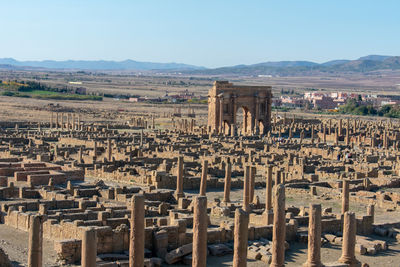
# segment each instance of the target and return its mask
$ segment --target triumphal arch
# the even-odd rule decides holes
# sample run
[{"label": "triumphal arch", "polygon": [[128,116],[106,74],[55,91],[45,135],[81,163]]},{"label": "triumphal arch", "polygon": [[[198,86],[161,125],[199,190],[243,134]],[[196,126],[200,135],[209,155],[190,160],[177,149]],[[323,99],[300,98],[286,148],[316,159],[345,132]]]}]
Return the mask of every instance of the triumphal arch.
[{"label": "triumphal arch", "polygon": [[215,81],[213,86],[208,95],[208,128],[211,132],[228,134],[233,135],[237,135],[237,112],[241,109],[243,113],[241,132],[242,135],[265,134],[269,128],[271,123],[271,101],[272,97],[271,90],[272,86],[250,86],[234,85],[226,81]]}]

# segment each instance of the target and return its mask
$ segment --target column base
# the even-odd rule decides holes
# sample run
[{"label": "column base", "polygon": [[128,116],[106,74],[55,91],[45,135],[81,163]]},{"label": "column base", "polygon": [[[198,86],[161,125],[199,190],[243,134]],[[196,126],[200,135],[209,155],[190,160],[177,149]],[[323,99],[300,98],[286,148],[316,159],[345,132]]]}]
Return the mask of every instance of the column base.
[{"label": "column base", "polygon": [[342,256],[338,261],[339,263],[343,263],[348,265],[346,266],[353,267],[361,267],[361,263],[355,258],[351,258],[345,257]]},{"label": "column base", "polygon": [[348,267],[348,265],[343,263],[335,262],[331,262],[333,263],[327,263],[326,262],[325,267]]},{"label": "column base", "polygon": [[185,194],[184,193],[180,193],[176,192],[175,191],[174,196],[178,202],[179,197],[180,198],[186,197],[185,196]]},{"label": "column base", "polygon": [[321,263],[322,262],[318,263],[311,263],[307,262],[303,264],[303,267],[324,267],[326,266]]},{"label": "column base", "polygon": [[273,210],[268,210],[270,211],[264,211],[263,216],[264,224],[271,225],[269,224],[273,224]]}]

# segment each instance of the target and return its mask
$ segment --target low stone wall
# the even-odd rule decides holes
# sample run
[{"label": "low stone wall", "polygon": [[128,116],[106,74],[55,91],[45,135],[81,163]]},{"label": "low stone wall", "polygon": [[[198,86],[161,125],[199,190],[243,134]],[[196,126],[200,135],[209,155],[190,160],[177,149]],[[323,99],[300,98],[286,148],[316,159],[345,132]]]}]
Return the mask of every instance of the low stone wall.
[{"label": "low stone wall", "polygon": [[32,174],[27,176],[27,180],[28,184],[33,186],[42,185],[46,185],[48,184],[50,179],[52,178],[55,185],[61,184],[65,184],[67,179],[66,175],[62,173],[51,173],[49,174],[40,174],[32,175]]}]

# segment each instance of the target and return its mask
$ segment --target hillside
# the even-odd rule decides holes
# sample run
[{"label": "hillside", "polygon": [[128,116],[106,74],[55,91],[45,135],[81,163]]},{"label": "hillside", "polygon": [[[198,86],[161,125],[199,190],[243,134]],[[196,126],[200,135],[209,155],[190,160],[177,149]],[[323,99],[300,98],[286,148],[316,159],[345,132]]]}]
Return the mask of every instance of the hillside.
[{"label": "hillside", "polygon": [[242,65],[230,67],[225,67],[213,69],[208,69],[191,71],[187,71],[187,73],[208,75],[272,75],[283,76],[308,75],[322,73],[343,73],[352,72],[361,73],[379,70],[400,70],[400,57],[396,56],[383,56],[373,55],[360,58],[356,60],[334,60],[320,64],[307,61],[293,61],[271,62],[260,63],[251,65]]},{"label": "hillside", "polygon": [[31,67],[51,69],[67,69],[90,70],[184,70],[205,69],[202,67],[187,64],[175,63],[165,63],[143,62],[131,60],[117,61],[112,61],[98,60],[94,61],[82,60],[76,60],[56,61],[52,60],[36,61],[19,61],[12,58],[0,58],[0,65],[16,66],[23,67]]},{"label": "hillside", "polygon": [[317,63],[309,61],[287,61],[265,62],[249,65],[240,65],[223,67],[211,69],[192,65],[177,63],[165,63],[141,62],[132,60],[118,61],[107,61],[103,60],[93,61],[78,60],[56,61],[51,60],[39,61],[20,61],[10,58],[4,58],[0,59],[0,69],[15,69],[34,68],[74,70],[109,70],[116,71],[121,70],[144,71],[160,71],[165,73],[169,73],[178,71],[190,75],[243,75],[250,76],[263,75],[286,76],[304,76],[320,74],[324,74],[363,73],[380,70],[400,70],[400,56],[392,56],[370,55],[354,60],[348,60],[344,59],[334,60],[322,63]]}]

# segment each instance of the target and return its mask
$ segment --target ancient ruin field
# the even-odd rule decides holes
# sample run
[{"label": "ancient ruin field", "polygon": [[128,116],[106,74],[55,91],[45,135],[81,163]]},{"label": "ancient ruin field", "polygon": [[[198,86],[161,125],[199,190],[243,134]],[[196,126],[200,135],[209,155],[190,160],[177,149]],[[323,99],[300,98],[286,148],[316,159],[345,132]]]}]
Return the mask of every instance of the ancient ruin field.
[{"label": "ancient ruin field", "polygon": [[[367,266],[396,266],[400,251],[400,214],[399,209],[400,189],[400,123],[397,119],[319,114],[298,109],[283,113],[263,105],[271,116],[265,122],[266,128],[264,133],[251,118],[264,114],[254,107],[243,101],[250,115],[247,123],[236,113],[236,125],[221,126],[221,116],[227,124],[231,108],[221,97],[217,82],[213,84],[213,78],[148,76],[109,73],[102,75],[84,73],[73,75],[62,73],[2,73],[2,78],[31,79],[36,75],[48,78],[42,82],[55,86],[67,85],[69,81],[83,80],[89,92],[101,92],[105,96],[102,101],[58,100],[0,96],[0,202],[1,206],[0,247],[5,253],[0,260],[15,266],[26,266],[41,255],[44,266],[129,266],[129,256],[136,255],[135,261],[144,262],[145,266],[188,266],[196,259],[202,259],[209,266],[230,266],[244,259],[248,266],[264,266],[283,259],[285,266],[299,266],[307,262],[310,248],[320,251],[320,261],[329,266],[343,266],[338,260],[344,255]],[[337,86],[359,86],[359,90],[374,90],[360,81],[343,78],[332,84],[317,77],[305,78],[237,78],[233,79],[237,91],[244,85],[274,85],[271,93],[279,95],[281,84],[285,89],[301,83],[297,90],[306,90],[307,86],[325,86],[333,90]],[[194,94],[196,99],[207,98],[210,90],[216,90],[215,99],[229,106],[213,114],[217,122],[210,122],[210,109],[206,102],[174,101],[130,101],[124,96],[145,95],[155,98],[168,94]],[[387,93],[394,93],[389,83],[382,83]],[[42,255],[31,245],[44,247]],[[253,87],[246,87],[252,96]]]}]

